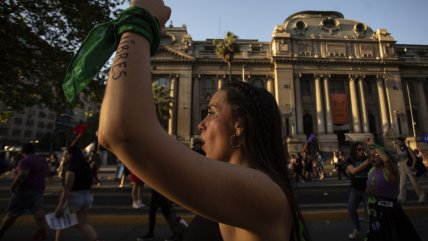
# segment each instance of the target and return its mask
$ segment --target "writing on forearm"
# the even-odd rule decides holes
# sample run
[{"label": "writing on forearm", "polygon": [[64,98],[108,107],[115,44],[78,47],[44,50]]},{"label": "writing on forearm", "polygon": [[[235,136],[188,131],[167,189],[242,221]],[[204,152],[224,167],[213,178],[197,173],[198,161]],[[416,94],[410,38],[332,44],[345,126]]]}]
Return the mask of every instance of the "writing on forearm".
[{"label": "writing on forearm", "polygon": [[118,79],[127,75],[126,69],[127,67],[127,59],[129,55],[129,50],[130,44],[134,44],[135,43],[133,40],[129,40],[129,36],[124,36],[121,40],[116,52],[116,56],[112,66],[111,73],[112,78],[114,79]]}]

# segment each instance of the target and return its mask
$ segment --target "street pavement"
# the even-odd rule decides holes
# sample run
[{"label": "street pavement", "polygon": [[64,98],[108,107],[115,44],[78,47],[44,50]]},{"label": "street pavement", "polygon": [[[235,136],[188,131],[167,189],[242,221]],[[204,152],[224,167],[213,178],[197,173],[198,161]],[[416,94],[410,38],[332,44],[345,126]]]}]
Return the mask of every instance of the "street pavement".
[{"label": "street pavement", "polygon": [[[296,184],[296,196],[306,220],[314,241],[335,240],[347,240],[348,233],[353,229],[346,209],[346,205],[349,188],[349,180],[343,180],[339,181],[334,174],[321,181],[317,180],[310,182]],[[137,210],[131,208],[131,194],[128,181],[125,188],[118,188],[118,183],[114,178],[115,166],[103,167],[100,177],[102,182],[100,186],[92,188],[95,199],[94,206],[91,212],[90,221],[95,227],[102,239],[106,241],[122,241],[135,240],[139,236],[144,235],[147,230],[147,207]],[[408,193],[408,202],[404,203],[403,207],[411,219],[422,239],[428,241],[428,230],[426,225],[428,221],[428,203],[417,203],[417,197],[410,186]],[[30,240],[31,235],[35,228],[31,215],[25,215],[17,220],[16,224],[7,232],[3,240],[10,241],[21,241]],[[59,181],[55,179],[48,184],[45,197],[47,213],[55,209],[60,189]],[[8,189],[11,180],[3,177],[0,181],[0,199],[1,219],[7,204],[10,193]],[[171,234],[159,210],[157,218],[156,240],[163,240]],[[72,228],[63,240],[85,240],[81,233]],[[174,207],[175,211],[188,222],[193,218],[193,214],[179,207]],[[420,182],[424,190],[428,193],[428,178],[420,178]],[[147,188],[144,192],[143,202],[147,204],[149,199],[149,193]],[[48,240],[53,240],[53,232],[50,231]],[[364,216],[362,207],[359,212]]]}]

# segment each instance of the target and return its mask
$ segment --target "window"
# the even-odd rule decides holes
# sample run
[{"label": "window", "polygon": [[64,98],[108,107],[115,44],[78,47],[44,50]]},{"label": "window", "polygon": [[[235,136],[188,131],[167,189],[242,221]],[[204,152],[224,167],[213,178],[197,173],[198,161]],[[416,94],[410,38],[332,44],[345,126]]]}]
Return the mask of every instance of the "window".
[{"label": "window", "polygon": [[39,111],[38,117],[39,116],[41,118],[45,118],[46,117],[46,113],[43,111]]},{"label": "window", "polygon": [[24,134],[24,137],[29,138],[33,137],[32,136],[32,131],[28,130],[26,130]]},{"label": "window", "polygon": [[301,79],[301,89],[302,95],[312,95],[311,84],[310,79]]},{"label": "window", "polygon": [[13,137],[19,137],[21,133],[21,130],[19,129],[13,129],[12,134]]},{"label": "window", "polygon": [[38,128],[44,128],[45,126],[43,122],[38,122],[37,125]]},{"label": "window", "polygon": [[23,121],[21,118],[15,118],[14,120],[14,124],[19,125],[21,125]]},{"label": "window", "polygon": [[201,100],[206,101],[208,102],[217,89],[216,81],[210,78],[206,78],[206,79],[201,80],[200,86]]},{"label": "window", "polygon": [[30,127],[34,126],[34,121],[30,119],[27,119],[26,124],[26,126]]}]

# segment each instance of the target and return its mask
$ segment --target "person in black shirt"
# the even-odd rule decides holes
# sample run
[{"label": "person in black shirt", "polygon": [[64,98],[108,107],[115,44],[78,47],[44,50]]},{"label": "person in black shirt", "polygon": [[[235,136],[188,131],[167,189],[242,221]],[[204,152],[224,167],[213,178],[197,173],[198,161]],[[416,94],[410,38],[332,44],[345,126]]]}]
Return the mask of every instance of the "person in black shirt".
[{"label": "person in black shirt", "polygon": [[348,235],[349,239],[356,239],[360,237],[361,227],[357,210],[362,201],[365,209],[366,209],[367,199],[368,197],[365,191],[370,162],[367,158],[362,142],[356,142],[352,144],[351,149],[350,157],[346,161],[346,170],[349,175],[351,182],[351,187],[348,202],[348,210],[352,221],[354,226],[354,230]]},{"label": "person in black shirt", "polygon": [[[72,146],[67,148],[66,152],[64,154],[64,165],[62,174],[63,188],[58,205],[55,211],[55,217],[62,217],[64,213],[64,209],[68,207],[72,213],[76,212],[78,220],[78,223],[74,226],[76,227],[87,236],[88,240],[99,240],[97,233],[92,225],[87,222],[88,210],[92,205],[93,199],[90,189],[93,179],[91,170],[89,164],[86,160],[80,148],[76,146]],[[60,241],[64,230],[57,230],[55,240]]]}]

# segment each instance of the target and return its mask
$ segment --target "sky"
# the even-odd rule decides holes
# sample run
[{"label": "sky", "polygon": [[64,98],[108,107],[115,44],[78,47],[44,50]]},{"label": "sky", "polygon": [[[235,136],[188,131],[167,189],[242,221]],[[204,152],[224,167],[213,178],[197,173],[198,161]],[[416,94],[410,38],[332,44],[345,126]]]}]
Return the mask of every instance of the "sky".
[{"label": "sky", "polygon": [[242,39],[255,39],[261,41],[270,41],[272,32],[275,26],[283,23],[286,18],[297,12],[310,10],[337,11],[343,14],[346,19],[351,19],[364,23],[375,31],[379,28],[387,29],[399,44],[423,44],[428,45],[428,0],[209,0],[164,0],[165,4],[172,8],[172,14],[171,19],[173,26],[181,26],[185,23],[188,32],[192,37],[194,41],[216,38],[223,38],[227,31],[231,31]]}]

